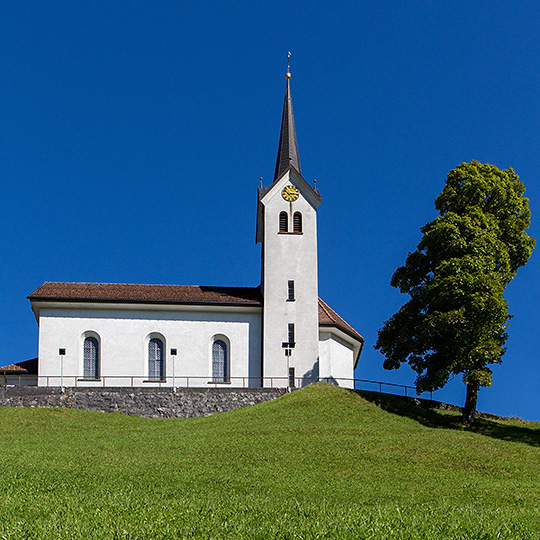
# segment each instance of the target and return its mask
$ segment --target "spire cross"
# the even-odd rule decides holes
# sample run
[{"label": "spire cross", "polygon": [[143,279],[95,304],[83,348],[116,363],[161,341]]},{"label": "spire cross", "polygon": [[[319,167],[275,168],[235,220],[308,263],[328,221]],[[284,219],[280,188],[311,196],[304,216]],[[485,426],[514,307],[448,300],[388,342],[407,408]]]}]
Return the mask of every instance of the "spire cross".
[{"label": "spire cross", "polygon": [[[291,75],[289,71],[286,74],[287,82],[283,110],[279,144],[278,149],[278,154],[276,162],[276,167],[274,175],[274,181],[278,179],[291,165],[301,174],[300,163],[297,144],[292,103],[290,91],[290,81]],[[288,53],[288,69],[290,69],[290,50]]]},{"label": "spire cross", "polygon": [[290,61],[291,53],[292,52],[288,51],[288,62],[287,69],[286,78],[289,79],[291,78],[290,69]]}]

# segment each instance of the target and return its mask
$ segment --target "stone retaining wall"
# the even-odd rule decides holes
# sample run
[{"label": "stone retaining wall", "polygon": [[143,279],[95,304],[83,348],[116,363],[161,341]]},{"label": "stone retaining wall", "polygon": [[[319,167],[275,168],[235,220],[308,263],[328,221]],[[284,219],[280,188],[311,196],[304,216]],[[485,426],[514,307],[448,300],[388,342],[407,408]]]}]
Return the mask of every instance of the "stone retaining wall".
[{"label": "stone retaining wall", "polygon": [[274,399],[283,394],[284,390],[264,388],[210,388],[206,389],[194,388],[179,388],[175,393],[169,388],[66,388],[65,394],[58,388],[34,387],[0,387],[0,406],[55,407],[79,409],[106,412],[120,412],[127,415],[135,415],[152,418],[185,418],[211,415]]}]

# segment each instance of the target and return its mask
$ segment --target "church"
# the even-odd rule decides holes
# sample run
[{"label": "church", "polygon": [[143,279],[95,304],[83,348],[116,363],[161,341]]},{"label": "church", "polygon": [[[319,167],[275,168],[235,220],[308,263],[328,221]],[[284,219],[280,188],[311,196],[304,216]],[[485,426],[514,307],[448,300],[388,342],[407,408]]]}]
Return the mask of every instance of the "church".
[{"label": "church", "polygon": [[39,353],[34,383],[39,386],[176,387],[203,387],[222,385],[233,387],[301,387],[320,380],[346,387],[354,388],[354,374],[364,342],[363,338],[318,296],[317,249],[317,209],[322,200],[319,191],[302,177],[291,96],[290,75],[288,71],[275,174],[271,185],[258,187],[256,242],[261,244],[261,281],[258,287],[199,286],[46,282],[28,296],[39,327]]}]

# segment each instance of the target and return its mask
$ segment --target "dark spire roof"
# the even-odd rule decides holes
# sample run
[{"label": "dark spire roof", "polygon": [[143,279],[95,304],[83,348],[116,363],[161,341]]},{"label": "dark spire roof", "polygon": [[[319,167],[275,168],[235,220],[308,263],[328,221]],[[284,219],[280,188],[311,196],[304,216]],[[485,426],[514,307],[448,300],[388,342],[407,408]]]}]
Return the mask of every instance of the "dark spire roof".
[{"label": "dark spire roof", "polygon": [[286,73],[287,83],[284,103],[278,153],[274,177],[274,181],[278,179],[291,165],[301,174],[300,164],[296,134],[293,110],[290,88],[290,72]]}]

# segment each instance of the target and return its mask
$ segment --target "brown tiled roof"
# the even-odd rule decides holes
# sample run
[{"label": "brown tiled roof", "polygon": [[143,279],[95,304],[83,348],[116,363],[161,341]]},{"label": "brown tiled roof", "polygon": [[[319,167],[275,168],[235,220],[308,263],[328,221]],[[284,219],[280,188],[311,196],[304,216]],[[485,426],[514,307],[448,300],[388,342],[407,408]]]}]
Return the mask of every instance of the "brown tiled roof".
[{"label": "brown tiled roof", "polygon": [[262,299],[259,287],[226,287],[126,284],[92,283],[46,282],[27,297],[31,300],[68,301],[90,302],[101,301],[122,303],[167,303],[190,304],[226,304],[261,305]]},{"label": "brown tiled roof", "polygon": [[[123,284],[58,282],[46,282],[28,296],[29,300],[38,301],[105,302],[121,303],[198,304],[252,305],[262,306],[262,296],[259,287],[222,287],[198,286]],[[363,343],[363,337],[323,301],[319,298],[319,325],[336,327],[355,339]]]},{"label": "brown tiled roof", "polygon": [[355,339],[363,343],[365,339],[322,300],[319,297],[319,325],[324,326],[331,326],[336,327]]},{"label": "brown tiled roof", "polygon": [[5,366],[0,367],[0,373],[13,374],[24,374],[33,375],[38,373],[38,358],[34,358],[29,360],[20,362]]}]

